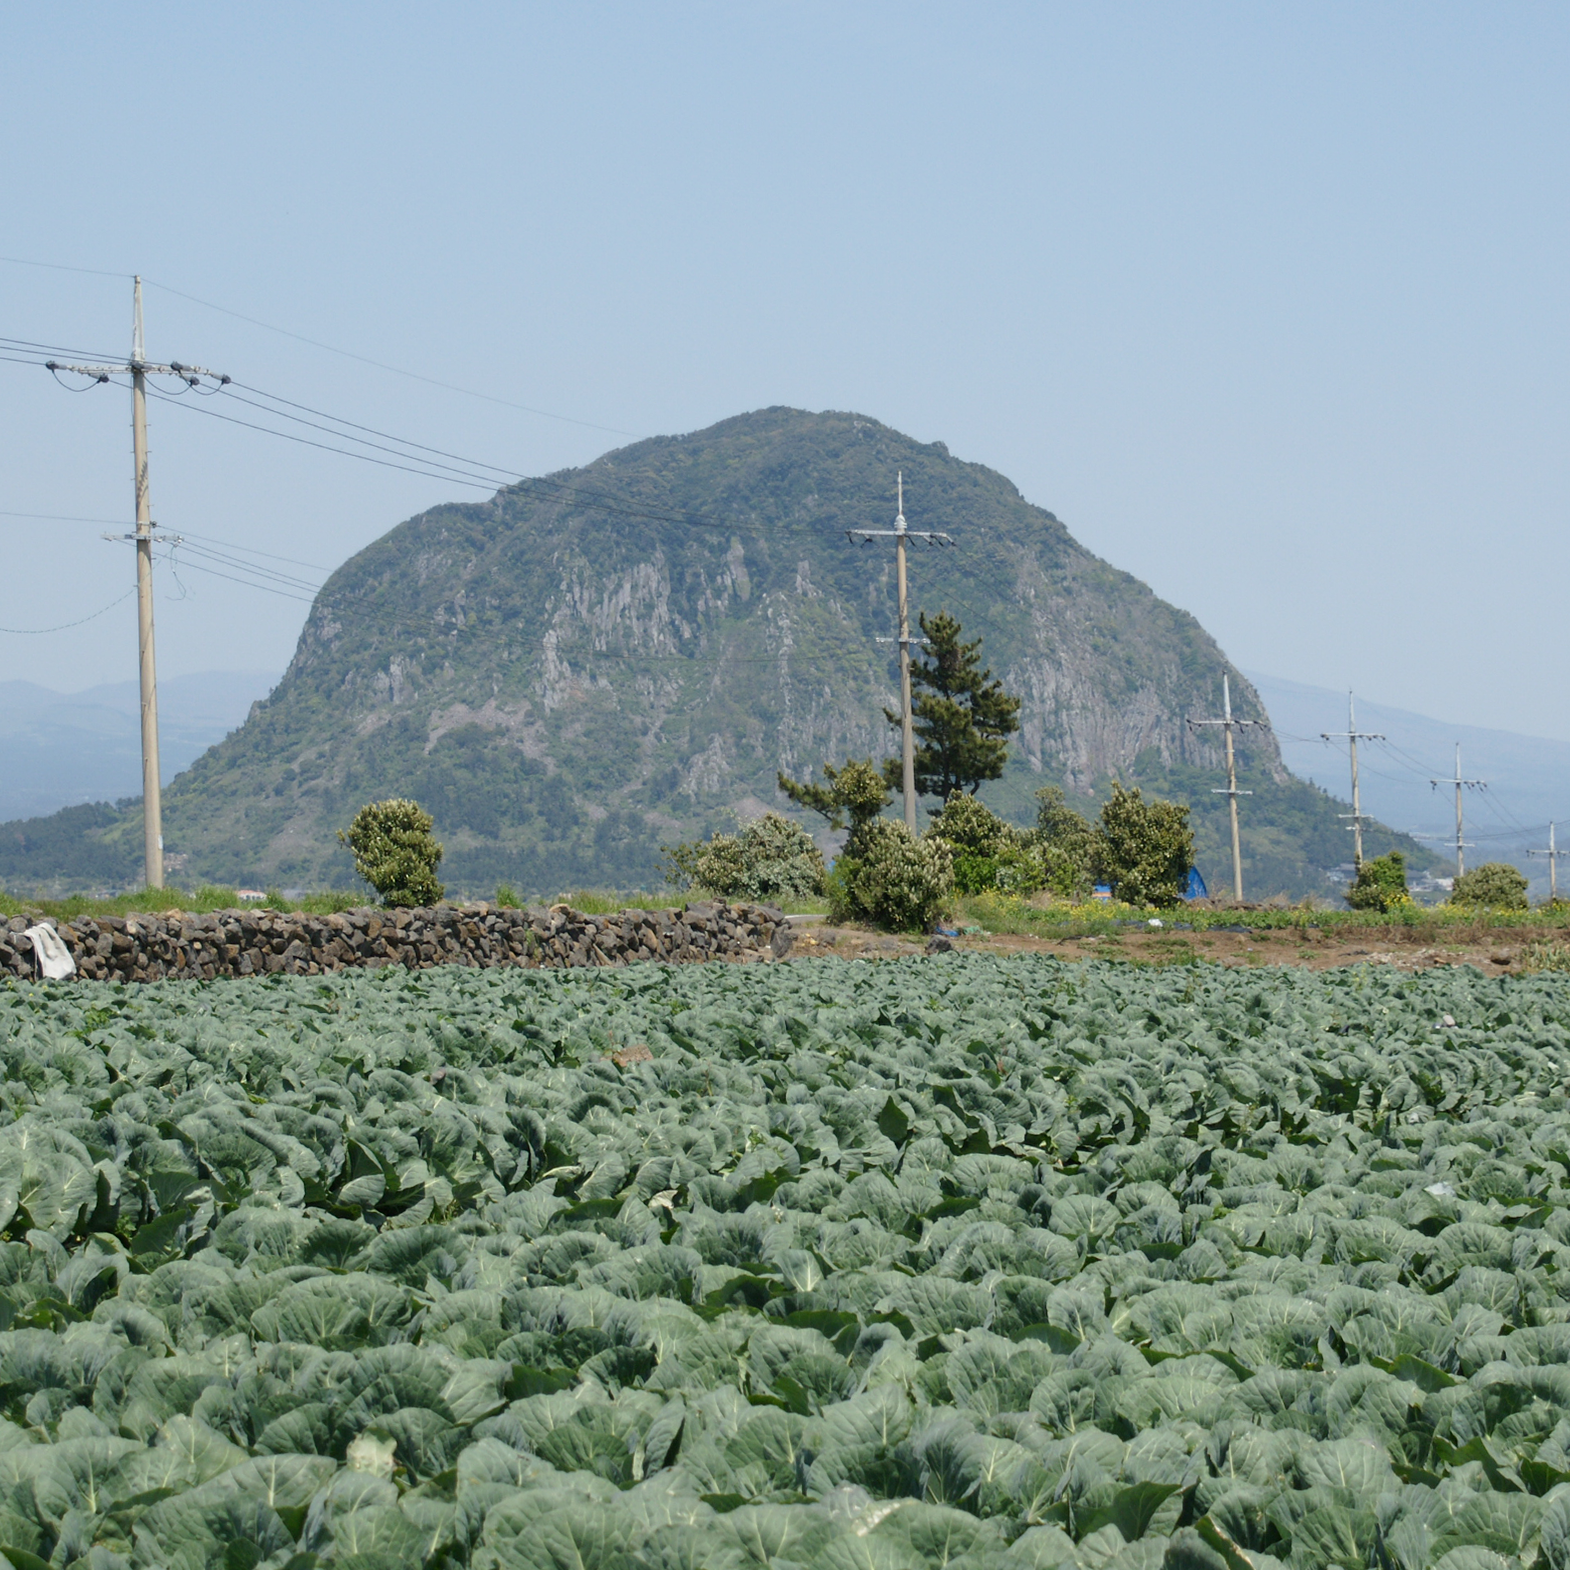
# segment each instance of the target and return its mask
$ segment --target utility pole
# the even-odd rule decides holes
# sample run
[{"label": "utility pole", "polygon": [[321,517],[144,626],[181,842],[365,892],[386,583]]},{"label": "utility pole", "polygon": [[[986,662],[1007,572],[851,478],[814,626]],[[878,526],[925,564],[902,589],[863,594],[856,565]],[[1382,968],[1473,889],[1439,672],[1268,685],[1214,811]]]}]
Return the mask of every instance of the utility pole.
[{"label": "utility pole", "polygon": [[902,470],[897,479],[898,493],[897,518],[893,530],[847,530],[847,538],[867,544],[878,538],[894,538],[896,547],[898,601],[898,636],[900,656],[902,739],[902,787],[905,825],[913,836],[917,831],[912,694],[910,668],[910,644],[906,558],[906,541],[911,538],[935,546],[952,546],[955,542],[947,533],[909,530],[903,512]]},{"label": "utility pole", "polygon": [[1488,782],[1481,780],[1470,780],[1461,778],[1460,745],[1458,741],[1455,750],[1455,776],[1451,779],[1430,779],[1431,788],[1444,784],[1453,784],[1455,788],[1455,801],[1456,823],[1455,845],[1458,877],[1464,874],[1464,849],[1467,843],[1463,837],[1463,788],[1484,788]]},{"label": "utility pole", "polygon": [[1551,904],[1557,903],[1556,870],[1557,852],[1555,846],[1555,825],[1551,822],[1549,826],[1549,842],[1547,850],[1529,849],[1526,854],[1533,857],[1542,856],[1548,859]]},{"label": "utility pole", "polygon": [[1350,828],[1354,835],[1354,865],[1359,872],[1363,864],[1363,854],[1361,829],[1364,819],[1360,809],[1357,745],[1358,740],[1385,740],[1384,735],[1373,733],[1359,733],[1356,729],[1353,695],[1349,689],[1349,729],[1347,733],[1322,733],[1322,739],[1329,740],[1345,739],[1349,741],[1351,777],[1352,813],[1337,816],[1351,819]]},{"label": "utility pole", "polygon": [[1225,789],[1213,788],[1212,793],[1226,795],[1229,800],[1234,890],[1234,899],[1241,904],[1243,900],[1238,805],[1238,796],[1252,792],[1237,789],[1233,737],[1233,728],[1242,729],[1248,726],[1266,727],[1267,722],[1258,720],[1235,720],[1232,715],[1228,674],[1223,674],[1223,717],[1219,719],[1190,720],[1191,728],[1219,726],[1223,729],[1225,744],[1225,756],[1228,784]]},{"label": "utility pole", "polygon": [[176,376],[194,388],[205,375],[225,384],[231,379],[192,365],[150,363],[145,360],[141,277],[134,277],[133,332],[131,357],[125,365],[87,366],[48,361],[45,367],[52,372],[63,370],[94,377],[99,383],[107,383],[113,373],[130,373],[132,380],[132,418],[136,525],[134,534],[122,537],[135,543],[138,599],[138,633],[143,781],[145,882],[149,888],[163,888],[163,852],[152,570],[152,547],[155,537],[150,507],[146,421],[146,377],[151,374]]}]

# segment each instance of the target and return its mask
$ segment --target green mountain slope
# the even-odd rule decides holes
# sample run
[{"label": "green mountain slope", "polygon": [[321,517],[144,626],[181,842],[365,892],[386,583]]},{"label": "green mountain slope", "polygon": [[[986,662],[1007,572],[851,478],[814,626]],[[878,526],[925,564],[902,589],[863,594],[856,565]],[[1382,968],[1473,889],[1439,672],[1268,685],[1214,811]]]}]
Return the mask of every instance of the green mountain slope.
[{"label": "green mountain slope", "polygon": [[[1185,720],[1215,711],[1225,670],[1241,717],[1263,717],[1258,697],[1195,620],[1079,546],[1053,515],[1027,502],[1005,477],[857,415],[768,409],[686,436],[645,440],[577,469],[500,491],[489,503],[438,507],[399,526],[343,565],[320,591],[284,680],[241,728],[184,772],[165,796],[165,838],[181,880],[344,883],[350,866],[333,834],[366,799],[410,794],[431,809],[448,850],[443,873],[453,888],[483,892],[502,880],[538,893],[591,882],[632,888],[657,880],[658,845],[778,804],[775,771],[808,772],[824,759],[891,751],[882,709],[896,700],[895,612],[893,549],[851,545],[846,528],[891,526],[896,472],[903,471],[909,526],[949,531],[957,547],[911,553],[914,606],[956,613],[1024,707],[1009,773],[984,793],[1006,815],[1029,821],[1033,790],[1050,781],[1090,799],[1114,776],[1162,789],[1180,783],[1198,810],[1206,876],[1220,882],[1215,816],[1220,750]],[[1333,800],[1287,775],[1269,733],[1245,742],[1251,853],[1260,864],[1250,892],[1324,890],[1322,869],[1346,857]],[[108,869],[133,857],[140,815],[85,829]],[[57,876],[38,858],[15,849],[20,825],[0,830],[0,878],[15,885]]]}]

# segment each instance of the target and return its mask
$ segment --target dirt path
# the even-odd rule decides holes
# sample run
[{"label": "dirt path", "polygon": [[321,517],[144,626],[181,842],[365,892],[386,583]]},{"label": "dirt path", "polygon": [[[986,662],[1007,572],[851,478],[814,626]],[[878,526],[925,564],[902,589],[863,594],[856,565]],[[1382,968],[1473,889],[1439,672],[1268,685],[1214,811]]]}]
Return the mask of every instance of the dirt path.
[{"label": "dirt path", "polygon": [[[951,939],[956,950],[999,954],[1040,953],[1068,960],[1097,959],[1166,964],[1198,960],[1233,966],[1292,965],[1320,969],[1363,963],[1386,963],[1410,970],[1469,963],[1489,974],[1519,973],[1524,953],[1532,942],[1562,934],[1538,932],[1449,933],[1393,928],[1336,933],[1317,930],[1179,932],[1169,929],[1127,928],[1114,935],[1078,938],[995,935]],[[857,928],[814,924],[800,926],[790,958],[875,959],[923,954],[924,943]]]}]

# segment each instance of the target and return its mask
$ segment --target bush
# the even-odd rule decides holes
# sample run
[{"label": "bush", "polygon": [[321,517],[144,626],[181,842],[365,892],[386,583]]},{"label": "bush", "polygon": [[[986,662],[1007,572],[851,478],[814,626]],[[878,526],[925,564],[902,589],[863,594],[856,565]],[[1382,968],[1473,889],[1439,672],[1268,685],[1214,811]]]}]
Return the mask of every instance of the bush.
[{"label": "bush", "polygon": [[1507,910],[1523,910],[1528,907],[1527,892],[1528,880],[1518,869],[1507,863],[1490,861],[1456,878],[1449,902],[1456,905]]},{"label": "bush", "polygon": [[1045,888],[1065,900],[1078,901],[1088,898],[1094,881],[1098,842],[1097,831],[1085,817],[1067,805],[1064,790],[1052,785],[1037,791],[1038,817],[1032,840],[1033,860],[1039,870],[1038,888]]},{"label": "bush", "polygon": [[1346,893],[1347,904],[1354,910],[1370,910],[1384,913],[1413,903],[1407,889],[1404,858],[1401,852],[1393,851],[1385,856],[1364,862]]},{"label": "bush", "polygon": [[1000,887],[1004,870],[1015,868],[1025,849],[1018,831],[998,817],[968,792],[955,790],[926,830],[927,836],[944,841],[952,850],[954,887],[962,894],[978,894]]},{"label": "bush", "polygon": [[954,858],[947,842],[935,837],[914,838],[901,821],[878,818],[862,826],[857,856],[842,855],[828,881],[832,918],[837,921],[861,919],[895,931],[925,931],[935,923],[954,892]]},{"label": "bush", "polygon": [[1144,801],[1140,789],[1127,790],[1114,781],[1111,798],[1102,808],[1093,859],[1093,871],[1111,885],[1115,897],[1129,905],[1174,905],[1181,896],[1193,858],[1193,835],[1187,824],[1189,807],[1160,800]]},{"label": "bush", "polygon": [[433,906],[443,897],[444,890],[435,876],[444,848],[432,837],[433,818],[411,800],[394,799],[362,806],[347,831],[338,831],[338,839],[353,851],[356,872],[377,891],[386,906]]},{"label": "bush", "polygon": [[719,897],[752,901],[809,898],[823,893],[825,870],[823,858],[801,824],[772,811],[745,825],[737,835],[715,834],[707,840],[664,848],[669,876],[673,883],[692,884]]}]

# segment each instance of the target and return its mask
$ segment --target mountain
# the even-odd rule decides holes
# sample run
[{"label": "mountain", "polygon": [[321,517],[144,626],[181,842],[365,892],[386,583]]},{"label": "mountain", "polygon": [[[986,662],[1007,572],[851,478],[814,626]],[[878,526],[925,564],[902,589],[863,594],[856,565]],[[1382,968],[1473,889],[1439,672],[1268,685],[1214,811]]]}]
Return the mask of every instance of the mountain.
[{"label": "mountain", "polygon": [[[775,771],[808,774],[825,759],[888,754],[894,743],[881,711],[896,702],[894,553],[887,542],[851,544],[847,529],[892,527],[896,476],[902,473],[910,528],[948,531],[953,549],[911,548],[911,595],[916,608],[952,610],[1024,707],[1009,771],[983,795],[1016,822],[1034,818],[1033,791],[1054,782],[1089,806],[1117,776],[1194,802],[1205,876],[1222,881],[1220,747],[1186,720],[1215,713],[1225,672],[1240,716],[1264,718],[1259,697],[1194,618],[1087,551],[1002,475],[855,414],[768,408],[693,434],[642,441],[577,468],[501,490],[488,503],[443,505],[401,524],[340,567],[317,596],[286,675],[240,729],[200,757],[166,793],[164,821],[172,878],[342,886],[351,867],[334,834],[365,800],[410,795],[431,809],[448,850],[442,873],[453,890],[548,893],[585,884],[646,888],[659,880],[659,846],[779,804]],[[1243,741],[1251,891],[1321,892],[1347,841],[1332,797],[1287,773],[1268,731]],[[0,826],[0,880],[16,885],[135,868],[139,816],[79,807],[76,816]]]},{"label": "mountain", "polygon": [[[1468,791],[1464,804],[1469,866],[1491,859],[1513,862],[1533,880],[1533,897],[1547,897],[1548,881],[1545,861],[1525,855],[1526,849],[1546,847],[1546,825],[1551,821],[1570,829],[1570,742],[1442,721],[1357,697],[1356,714],[1359,730],[1383,734],[1385,740],[1360,746],[1360,791],[1364,809],[1411,832],[1426,835],[1446,860],[1453,860],[1454,790],[1429,785],[1430,779],[1452,776],[1459,742],[1464,777],[1486,780],[1486,786]],[[1272,715],[1283,758],[1297,775],[1338,791],[1348,791],[1349,771],[1345,743],[1324,744],[1320,733],[1347,730],[1347,694],[1256,673],[1249,675]]]},{"label": "mountain", "polygon": [[[0,819],[49,813],[63,806],[136,796],[141,791],[140,698],[136,681],[108,684],[73,693],[61,693],[30,682],[0,681],[0,743],[7,762],[0,780]],[[159,683],[160,761],[165,784],[243,722],[253,702],[265,697],[278,680],[276,673],[214,671],[166,678]]]}]

